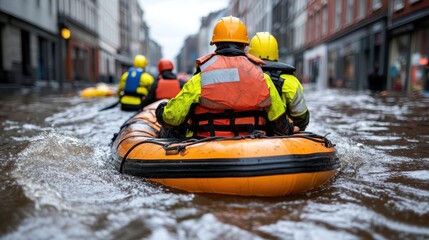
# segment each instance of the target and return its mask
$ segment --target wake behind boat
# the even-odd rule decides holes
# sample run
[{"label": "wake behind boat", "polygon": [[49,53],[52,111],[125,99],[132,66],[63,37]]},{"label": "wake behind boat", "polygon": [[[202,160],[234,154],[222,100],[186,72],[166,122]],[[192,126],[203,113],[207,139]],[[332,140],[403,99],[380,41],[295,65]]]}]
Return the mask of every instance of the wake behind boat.
[{"label": "wake behind boat", "polygon": [[161,100],[148,106],[125,122],[113,140],[111,147],[115,166],[121,173],[144,177],[169,187],[196,193],[213,193],[252,196],[280,196],[305,192],[320,186],[333,177],[340,165],[334,146],[327,138],[308,132],[304,132],[288,136],[277,136],[269,137],[257,132],[252,135],[229,138],[221,137],[213,137],[202,139],[189,139],[157,138],[161,126],[156,121],[155,110]]}]

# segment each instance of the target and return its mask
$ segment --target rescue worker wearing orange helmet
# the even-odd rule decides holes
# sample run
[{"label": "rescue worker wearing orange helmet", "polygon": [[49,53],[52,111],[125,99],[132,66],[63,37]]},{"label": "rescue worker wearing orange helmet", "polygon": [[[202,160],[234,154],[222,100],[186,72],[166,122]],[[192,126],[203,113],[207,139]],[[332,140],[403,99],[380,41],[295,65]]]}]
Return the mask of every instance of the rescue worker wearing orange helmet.
[{"label": "rescue worker wearing orange helmet", "polygon": [[147,96],[143,101],[142,106],[145,106],[157,100],[164,99],[170,99],[176,96],[180,91],[185,83],[185,81],[177,78],[177,75],[172,72],[174,68],[173,62],[168,59],[161,59],[158,63],[158,67],[159,73],[157,78],[151,87]]},{"label": "rescue worker wearing orange helmet", "polygon": [[300,82],[293,74],[296,69],[294,67],[284,63],[278,62],[279,57],[278,52],[278,43],[274,36],[267,32],[259,32],[251,39],[250,43],[248,53],[261,59],[267,64],[262,67],[263,71],[269,75],[273,81],[286,107],[286,112],[289,118],[293,121],[294,125],[299,127],[300,130],[305,130],[309,122],[310,117],[310,113],[307,107],[304,97],[304,91]]},{"label": "rescue worker wearing orange helmet", "polygon": [[142,55],[136,55],[134,59],[134,66],[122,75],[118,87],[117,94],[120,99],[121,109],[125,111],[137,111],[141,109],[142,105],[142,101],[148,94],[150,88],[155,79],[149,73],[145,72],[145,68],[147,63],[146,57]]},{"label": "rescue worker wearing orange helmet", "polygon": [[[162,124],[163,129],[179,129],[188,123],[186,137],[201,137],[220,136],[229,137],[241,135],[248,135],[257,130],[265,131],[271,129],[278,133],[293,134],[293,127],[289,122],[285,113],[285,107],[270,77],[262,71],[260,66],[265,62],[251,55],[245,54],[244,49],[249,43],[246,26],[237,17],[223,17],[214,27],[211,45],[216,45],[215,52],[197,59],[196,64],[197,70],[193,77],[186,83],[180,93],[166,103],[161,103],[156,110],[157,121]],[[161,130],[160,136],[164,137]],[[184,136],[180,132],[179,137]],[[268,122],[269,127],[265,127]]]}]

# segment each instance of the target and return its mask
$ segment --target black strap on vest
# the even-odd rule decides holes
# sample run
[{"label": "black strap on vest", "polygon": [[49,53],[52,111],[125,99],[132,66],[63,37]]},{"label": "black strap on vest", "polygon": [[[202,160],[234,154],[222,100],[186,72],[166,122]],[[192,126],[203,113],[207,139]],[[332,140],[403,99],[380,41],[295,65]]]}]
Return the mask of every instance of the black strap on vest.
[{"label": "black strap on vest", "polygon": [[136,92],[128,91],[124,91],[123,97],[124,96],[135,96],[140,97],[145,96]]},{"label": "black strap on vest", "polygon": [[[238,136],[240,132],[244,132],[251,133],[256,130],[261,130],[265,131],[265,125],[262,125],[258,122],[262,119],[267,121],[267,115],[265,111],[248,111],[236,112],[232,110],[226,110],[222,113],[214,113],[194,114],[192,117],[193,125],[191,130],[193,131],[194,137],[197,137],[198,133],[203,132],[209,132],[211,136],[216,136],[215,133],[217,131],[234,132],[234,136]],[[236,119],[241,118],[245,118],[248,117],[254,117],[254,124],[236,124]],[[218,125],[213,122],[217,119],[222,120],[229,119],[230,123],[229,125]],[[207,121],[207,124],[199,124],[203,121]]]},{"label": "black strap on vest", "polygon": [[285,74],[293,75],[296,70],[296,68],[288,64],[283,63],[279,62],[269,61],[266,60],[266,65],[263,65],[262,68],[263,71],[270,76],[277,90],[280,95],[282,94],[282,88],[284,80],[284,79],[280,77],[280,75]]}]

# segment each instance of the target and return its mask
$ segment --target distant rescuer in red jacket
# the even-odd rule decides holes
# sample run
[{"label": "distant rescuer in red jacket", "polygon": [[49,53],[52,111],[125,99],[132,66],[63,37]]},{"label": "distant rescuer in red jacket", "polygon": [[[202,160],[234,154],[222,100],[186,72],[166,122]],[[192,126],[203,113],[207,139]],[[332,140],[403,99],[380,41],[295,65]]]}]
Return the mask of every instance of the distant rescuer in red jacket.
[{"label": "distant rescuer in red jacket", "polygon": [[[261,66],[265,62],[243,51],[249,43],[246,26],[237,17],[223,17],[216,25],[214,29],[211,44],[217,45],[215,52],[197,59],[197,71],[194,75],[183,87],[180,93],[166,103],[161,103],[156,110],[157,121],[162,124],[163,129],[170,129],[169,134],[179,132],[178,137],[184,137],[183,129],[185,129],[186,137],[194,137],[201,138],[213,136],[220,136],[229,137],[252,134],[257,130],[273,134],[293,134],[293,126],[288,120],[285,110],[285,106],[269,76],[262,71]],[[161,130],[160,137],[164,137]]]},{"label": "distant rescuer in red jacket", "polygon": [[186,81],[177,78],[177,75],[172,72],[174,68],[173,62],[168,59],[161,59],[158,63],[158,67],[159,73],[154,83],[152,84],[148,95],[142,104],[143,107],[151,103],[161,99],[169,99],[173,98],[180,92],[182,88]]}]

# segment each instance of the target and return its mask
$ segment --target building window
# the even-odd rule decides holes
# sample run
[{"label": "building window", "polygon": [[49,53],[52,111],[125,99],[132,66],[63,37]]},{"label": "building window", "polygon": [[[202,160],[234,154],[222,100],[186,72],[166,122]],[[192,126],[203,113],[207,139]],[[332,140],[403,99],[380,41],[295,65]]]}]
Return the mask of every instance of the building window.
[{"label": "building window", "polygon": [[322,36],[325,36],[327,33],[328,17],[327,19],[328,15],[328,9],[326,5],[324,5],[322,11]]},{"label": "building window", "polygon": [[411,73],[410,71],[411,86],[413,90],[429,90],[429,48],[426,43],[429,41],[429,28],[419,30],[419,31],[415,33],[414,43],[411,52]]},{"label": "building window", "polygon": [[359,17],[360,19],[365,17],[366,13],[366,2],[368,1],[364,0],[360,0],[359,3]]},{"label": "building window", "polygon": [[372,3],[372,9],[375,10],[376,10],[382,7],[382,5],[381,0],[373,0]]},{"label": "building window", "polygon": [[342,0],[336,0],[335,9],[335,20],[334,27],[335,29],[339,29],[340,27],[341,20],[342,6]]},{"label": "building window", "polygon": [[320,25],[320,11],[316,11],[315,15],[314,16],[314,20],[313,18],[314,23],[313,25],[315,29],[314,34],[314,40],[315,40],[319,39],[320,33],[321,32]]},{"label": "building window", "polygon": [[346,23],[349,24],[352,22],[353,14],[353,9],[354,11],[353,4],[354,6],[353,1],[355,0],[347,0],[347,4],[346,17]]},{"label": "building window", "polygon": [[404,8],[404,4],[403,0],[394,0],[393,3],[393,10],[396,11],[400,10]]},{"label": "building window", "polygon": [[407,81],[408,77],[407,72],[408,74],[408,68],[407,64],[409,61],[408,57],[410,52],[409,51],[409,47],[411,43],[408,35],[402,35],[392,39],[389,60],[389,76],[390,88],[397,91],[401,91],[407,88]]},{"label": "building window", "polygon": [[308,41],[311,42],[314,40],[314,27],[313,22],[314,24],[313,20],[314,22],[313,18],[313,14],[311,14],[308,21],[309,26],[308,33]]}]

